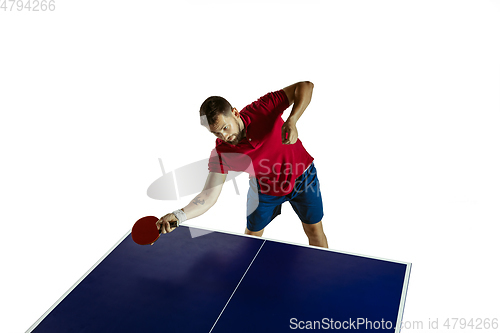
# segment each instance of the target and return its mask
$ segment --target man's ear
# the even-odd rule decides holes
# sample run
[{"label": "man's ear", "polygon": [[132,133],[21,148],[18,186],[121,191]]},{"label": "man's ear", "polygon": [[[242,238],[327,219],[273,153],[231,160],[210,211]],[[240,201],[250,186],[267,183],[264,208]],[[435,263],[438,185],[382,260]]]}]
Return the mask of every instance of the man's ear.
[{"label": "man's ear", "polygon": [[237,118],[241,117],[240,116],[239,111],[235,108],[233,106],[232,110],[232,114]]}]

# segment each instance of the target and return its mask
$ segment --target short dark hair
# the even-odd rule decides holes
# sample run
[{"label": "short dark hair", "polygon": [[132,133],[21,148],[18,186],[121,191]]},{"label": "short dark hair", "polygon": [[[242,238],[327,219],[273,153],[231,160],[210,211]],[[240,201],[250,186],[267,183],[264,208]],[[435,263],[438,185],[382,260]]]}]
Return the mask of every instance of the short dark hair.
[{"label": "short dark hair", "polygon": [[[216,121],[219,115],[223,114],[227,116],[231,113],[232,107],[228,101],[222,97],[218,96],[211,96],[204,101],[200,108],[200,113],[201,121],[202,125],[209,125],[213,125]],[[206,120],[204,120],[204,116],[206,116]]]}]

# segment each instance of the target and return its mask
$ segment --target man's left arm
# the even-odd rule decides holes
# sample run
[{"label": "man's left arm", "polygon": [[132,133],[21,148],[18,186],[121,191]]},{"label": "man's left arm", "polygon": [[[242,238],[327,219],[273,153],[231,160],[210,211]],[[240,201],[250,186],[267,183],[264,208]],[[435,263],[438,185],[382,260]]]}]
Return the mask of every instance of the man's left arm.
[{"label": "man's left arm", "polygon": [[283,89],[291,106],[293,102],[293,106],[289,116],[282,127],[282,144],[295,144],[298,138],[298,132],[296,127],[296,123],[310,103],[314,86],[312,82],[306,81],[302,81],[284,88]]}]

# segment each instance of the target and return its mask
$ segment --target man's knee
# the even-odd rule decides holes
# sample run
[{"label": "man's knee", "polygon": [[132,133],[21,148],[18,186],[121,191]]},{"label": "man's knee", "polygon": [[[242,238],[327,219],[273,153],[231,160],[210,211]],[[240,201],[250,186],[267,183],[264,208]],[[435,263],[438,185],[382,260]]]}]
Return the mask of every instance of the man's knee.
[{"label": "man's knee", "polygon": [[328,242],[322,226],[322,222],[321,221],[315,224],[307,224],[303,223],[304,230],[309,240],[309,244],[312,245],[320,247],[328,248]]},{"label": "man's knee", "polygon": [[323,228],[322,225],[322,221],[319,222],[314,224],[309,224],[303,223],[303,226],[304,230],[308,237],[316,237],[323,236],[324,234]]}]

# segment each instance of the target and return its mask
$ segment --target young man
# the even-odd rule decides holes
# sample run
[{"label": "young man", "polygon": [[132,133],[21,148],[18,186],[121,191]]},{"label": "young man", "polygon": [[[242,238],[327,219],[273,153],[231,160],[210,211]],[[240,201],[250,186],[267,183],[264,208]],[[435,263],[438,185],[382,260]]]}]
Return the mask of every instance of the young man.
[{"label": "young man", "polygon": [[[328,244],[322,225],[323,209],[322,200],[313,160],[298,138],[296,123],[310,102],[314,85],[307,81],[293,84],[278,91],[269,93],[239,111],[231,106],[224,98],[216,96],[209,97],[200,108],[201,124],[217,137],[216,146],[209,161],[209,173],[203,191],[192,200],[186,207],[163,216],[157,223],[158,228],[165,234],[175,229],[169,222],[177,221],[181,223],[204,213],[214,205],[221,191],[227,175],[227,171],[247,171],[250,175],[250,184],[247,203],[247,220],[246,235],[262,236],[264,229],[281,211],[281,205],[288,200],[302,222],[303,228],[311,245],[328,248]],[[287,120],[283,121],[281,115],[293,103],[292,110]]]}]

